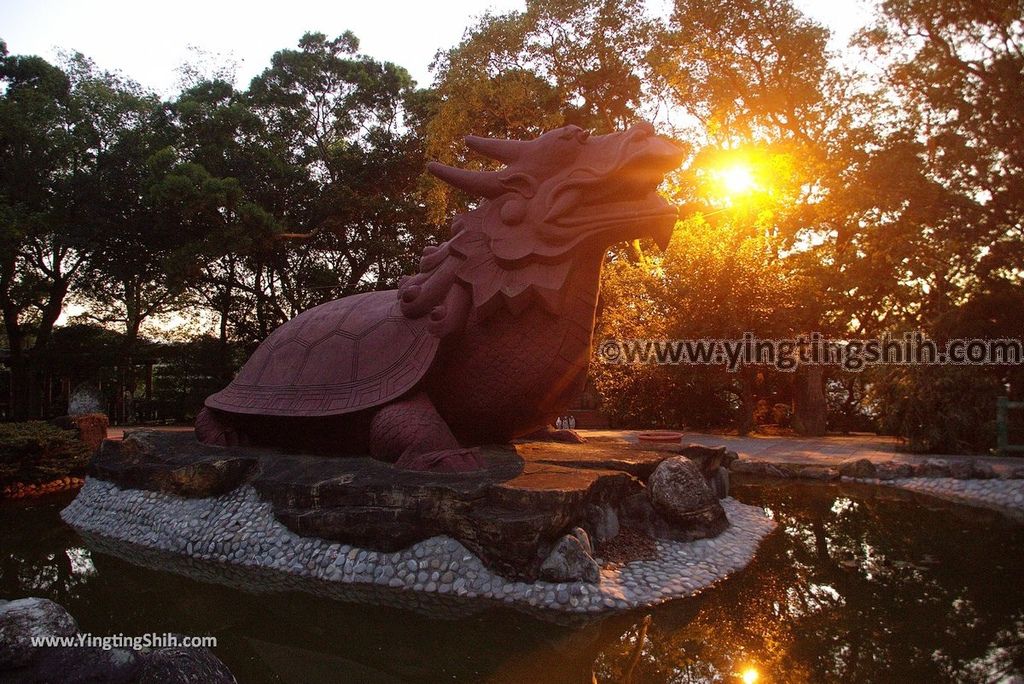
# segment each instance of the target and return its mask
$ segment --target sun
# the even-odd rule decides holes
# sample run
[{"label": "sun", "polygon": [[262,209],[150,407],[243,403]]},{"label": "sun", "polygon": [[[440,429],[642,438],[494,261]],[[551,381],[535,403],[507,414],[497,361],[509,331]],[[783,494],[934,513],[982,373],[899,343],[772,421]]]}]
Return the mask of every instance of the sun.
[{"label": "sun", "polygon": [[757,185],[753,172],[749,165],[739,162],[735,162],[716,171],[715,175],[725,194],[729,196],[745,195],[756,189]]}]

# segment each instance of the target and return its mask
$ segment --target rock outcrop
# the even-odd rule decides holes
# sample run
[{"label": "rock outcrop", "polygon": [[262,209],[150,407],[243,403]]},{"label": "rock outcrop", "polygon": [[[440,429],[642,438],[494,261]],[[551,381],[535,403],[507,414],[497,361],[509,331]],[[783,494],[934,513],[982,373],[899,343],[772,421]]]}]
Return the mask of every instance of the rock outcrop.
[{"label": "rock outcrop", "polygon": [[[228,669],[208,648],[165,646],[140,651],[89,642],[77,643],[80,634],[76,620],[60,605],[45,598],[32,597],[9,601],[0,601],[0,681],[16,683],[57,682],[103,682],[111,684],[186,684],[192,682],[215,684],[230,684],[236,681]],[[75,644],[33,645],[32,640],[47,637],[67,637],[77,639]]]}]

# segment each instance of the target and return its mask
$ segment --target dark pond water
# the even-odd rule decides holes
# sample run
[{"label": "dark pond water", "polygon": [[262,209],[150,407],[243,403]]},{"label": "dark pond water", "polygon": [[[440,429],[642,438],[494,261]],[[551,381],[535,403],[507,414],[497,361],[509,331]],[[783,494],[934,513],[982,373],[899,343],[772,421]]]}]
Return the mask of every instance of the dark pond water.
[{"label": "dark pond water", "polygon": [[302,595],[254,595],[141,568],[90,550],[57,517],[68,497],[0,506],[0,597],[44,596],[66,605],[84,631],[99,635],[175,632],[218,636],[217,654],[243,682],[391,682],[396,681],[591,682],[733,682],[751,667],[760,672],[759,682],[990,682],[1024,671],[1024,527],[991,513],[894,490],[842,485],[747,482],[734,488],[737,499],[765,507],[780,525],[747,570],[695,598],[673,602],[652,611],[618,616],[581,628],[555,626],[503,609],[456,621],[436,620],[393,609],[337,603]]}]

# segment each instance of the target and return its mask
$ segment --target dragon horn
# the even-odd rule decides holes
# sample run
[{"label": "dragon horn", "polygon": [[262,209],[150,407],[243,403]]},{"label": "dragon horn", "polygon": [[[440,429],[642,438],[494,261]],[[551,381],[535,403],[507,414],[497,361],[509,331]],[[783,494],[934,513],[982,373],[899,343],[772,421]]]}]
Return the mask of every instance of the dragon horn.
[{"label": "dragon horn", "polygon": [[505,192],[497,177],[497,172],[477,172],[449,166],[435,162],[431,162],[426,166],[429,172],[446,183],[474,195],[489,198],[494,198]]},{"label": "dragon horn", "polygon": [[465,141],[468,147],[479,153],[503,163],[510,164],[518,158],[524,146],[529,144],[523,141],[489,138],[470,135],[465,137]]}]

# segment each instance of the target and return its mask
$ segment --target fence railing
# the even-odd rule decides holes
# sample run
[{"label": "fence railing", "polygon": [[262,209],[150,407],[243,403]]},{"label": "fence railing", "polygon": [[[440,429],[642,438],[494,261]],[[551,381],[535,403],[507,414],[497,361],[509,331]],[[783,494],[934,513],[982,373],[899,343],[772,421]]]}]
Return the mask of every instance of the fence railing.
[{"label": "fence railing", "polygon": [[1010,401],[1008,397],[999,397],[997,400],[997,451],[999,455],[1004,456],[1013,453],[1024,453],[1024,444],[1009,444],[1009,411],[1012,409],[1024,409],[1024,401]]}]

